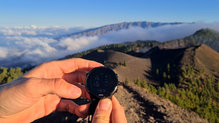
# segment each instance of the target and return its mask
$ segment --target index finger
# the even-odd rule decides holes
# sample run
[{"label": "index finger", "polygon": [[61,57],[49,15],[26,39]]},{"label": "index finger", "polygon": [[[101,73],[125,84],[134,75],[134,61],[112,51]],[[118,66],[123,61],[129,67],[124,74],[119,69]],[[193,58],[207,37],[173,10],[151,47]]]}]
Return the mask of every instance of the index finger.
[{"label": "index finger", "polygon": [[63,73],[70,73],[77,70],[90,71],[92,69],[96,67],[103,66],[102,64],[97,62],[83,59],[79,58],[72,58],[74,59],[69,59],[61,61],[57,61],[57,64],[61,71],[63,71]]},{"label": "index finger", "polygon": [[28,77],[45,78],[62,78],[62,76],[66,73],[70,73],[76,71],[76,70],[89,71],[94,68],[96,67],[103,66],[103,65],[97,62],[83,59],[79,58],[74,58],[70,59],[57,61],[53,61],[45,63],[35,68],[28,73],[24,75],[24,77]]}]

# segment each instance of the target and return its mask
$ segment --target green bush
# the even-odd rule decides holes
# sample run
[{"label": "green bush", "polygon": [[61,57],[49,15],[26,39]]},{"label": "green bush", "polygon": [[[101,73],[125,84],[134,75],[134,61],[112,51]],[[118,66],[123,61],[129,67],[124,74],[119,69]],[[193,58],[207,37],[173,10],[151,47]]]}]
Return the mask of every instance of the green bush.
[{"label": "green bush", "polygon": [[[219,120],[219,96],[218,92],[219,88],[219,82],[215,78],[210,76],[205,78],[202,77],[203,72],[195,72],[195,70],[190,66],[189,66],[183,70],[181,76],[179,76],[180,80],[180,83],[183,83],[187,85],[185,88],[177,87],[172,83],[168,84],[164,83],[164,85],[165,86],[156,88],[152,85],[148,85],[147,82],[141,81],[137,78],[134,83],[140,87],[145,88],[151,92],[156,94],[160,96],[161,97],[166,98],[170,100],[174,103],[183,108],[191,109],[192,110],[196,112],[202,117],[208,120],[213,123],[217,123]],[[163,75],[165,74],[164,72]]]},{"label": "green bush", "polygon": [[119,62],[115,64],[118,66],[122,66],[126,67],[127,66],[127,62],[125,61],[123,62]]},{"label": "green bush", "polygon": [[23,73],[21,69],[22,68],[16,67],[18,68],[10,68],[10,69],[3,67],[1,67],[0,70],[0,84],[2,84],[12,81],[16,79],[22,75],[23,75]]},{"label": "green bush", "polygon": [[125,78],[125,83],[127,84],[131,82],[127,79],[129,78]]}]

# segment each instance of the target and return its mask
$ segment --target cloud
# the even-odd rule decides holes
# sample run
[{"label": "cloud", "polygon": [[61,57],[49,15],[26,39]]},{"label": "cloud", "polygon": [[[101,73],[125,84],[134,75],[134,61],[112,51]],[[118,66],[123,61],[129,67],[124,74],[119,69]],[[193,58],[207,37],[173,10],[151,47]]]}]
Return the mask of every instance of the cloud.
[{"label": "cloud", "polygon": [[105,35],[99,38],[105,39],[116,43],[121,42],[127,41],[146,40],[151,40],[164,41],[176,39],[185,37],[194,33],[198,30],[202,28],[209,28],[219,31],[219,23],[204,23],[199,22],[199,23],[184,24],[174,25],[167,25],[159,27],[147,29],[145,29],[137,27],[126,30],[122,30],[117,32],[113,32]]},{"label": "cloud", "polygon": [[94,37],[82,37],[74,39],[72,38],[66,38],[61,40],[57,45],[69,51],[81,51],[79,50],[83,49],[87,47],[91,47],[89,46],[94,43],[94,42],[96,43],[98,43],[94,41],[97,41],[98,39],[98,37],[96,36],[92,36]]},{"label": "cloud", "polygon": [[84,30],[84,28],[76,28],[54,27],[38,27],[31,25],[33,26],[21,27],[0,27],[0,66],[4,66],[8,67],[15,66],[22,66],[27,64],[32,65],[39,64],[45,61],[58,58],[60,55],[59,56],[59,51],[55,46],[57,45],[58,41],[53,38],[60,36],[61,35],[72,33],[79,31]]},{"label": "cloud", "polygon": [[112,32],[101,36],[84,37],[74,38],[67,37],[60,40],[56,40],[55,38],[63,35],[83,30],[85,28],[75,28],[53,27],[38,27],[34,26],[22,27],[10,27],[12,28],[4,27],[0,27],[0,66],[13,67],[19,66],[24,67],[30,65],[36,65],[49,60],[58,59],[70,54],[76,53],[100,46],[106,44],[119,43],[127,41],[146,40],[155,40],[162,41],[171,40],[184,37],[192,34],[199,29],[204,28],[211,28],[215,30],[219,31],[219,23],[204,23],[200,22],[198,23],[189,24],[171,25],[163,26],[155,28],[151,28],[147,29],[139,28],[134,27],[126,30],[121,30],[116,32]]},{"label": "cloud", "polygon": [[7,57],[7,55],[8,53],[6,48],[2,47],[0,47],[0,59],[3,58]]}]

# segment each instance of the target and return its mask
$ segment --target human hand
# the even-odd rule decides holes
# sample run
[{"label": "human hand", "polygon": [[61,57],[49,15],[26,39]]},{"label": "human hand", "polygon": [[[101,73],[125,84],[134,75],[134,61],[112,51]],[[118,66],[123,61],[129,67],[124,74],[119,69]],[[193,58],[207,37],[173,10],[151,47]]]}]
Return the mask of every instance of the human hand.
[{"label": "human hand", "polygon": [[14,81],[0,86],[0,122],[20,122],[24,123],[27,122],[31,122],[37,119],[47,115],[56,110],[67,111],[75,114],[81,117],[86,117],[88,109],[88,105],[83,105],[79,106],[73,102],[69,100],[65,100],[61,98],[75,99],[81,96],[85,97],[89,97],[85,90],[85,88],[77,83],[81,82],[85,83],[86,72],[96,67],[102,66],[102,64],[95,62],[87,60],[80,59],[71,59],[60,61],[55,61],[44,63],[18,79]]},{"label": "human hand", "polygon": [[112,102],[110,99],[104,99],[100,100],[97,106],[95,113],[93,117],[93,119],[92,123],[127,123],[127,122],[124,111],[123,107],[119,104],[118,100],[113,96],[112,98]]}]

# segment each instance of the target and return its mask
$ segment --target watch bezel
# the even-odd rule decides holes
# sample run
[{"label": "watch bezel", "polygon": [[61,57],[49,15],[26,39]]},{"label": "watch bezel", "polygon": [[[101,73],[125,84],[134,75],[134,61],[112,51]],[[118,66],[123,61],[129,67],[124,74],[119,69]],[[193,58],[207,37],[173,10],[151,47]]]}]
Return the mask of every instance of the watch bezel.
[{"label": "watch bezel", "polygon": [[[103,66],[99,67],[97,67],[92,69],[92,70],[88,72],[85,83],[85,86],[87,91],[91,96],[99,99],[104,98],[110,97],[117,91],[119,82],[118,80],[118,76],[117,75],[111,68]],[[89,91],[88,81],[89,77],[93,71],[97,70],[98,69],[108,69],[114,74],[116,81],[115,87],[114,87],[113,91],[110,92],[109,95],[98,95],[94,93],[90,90]]]}]

